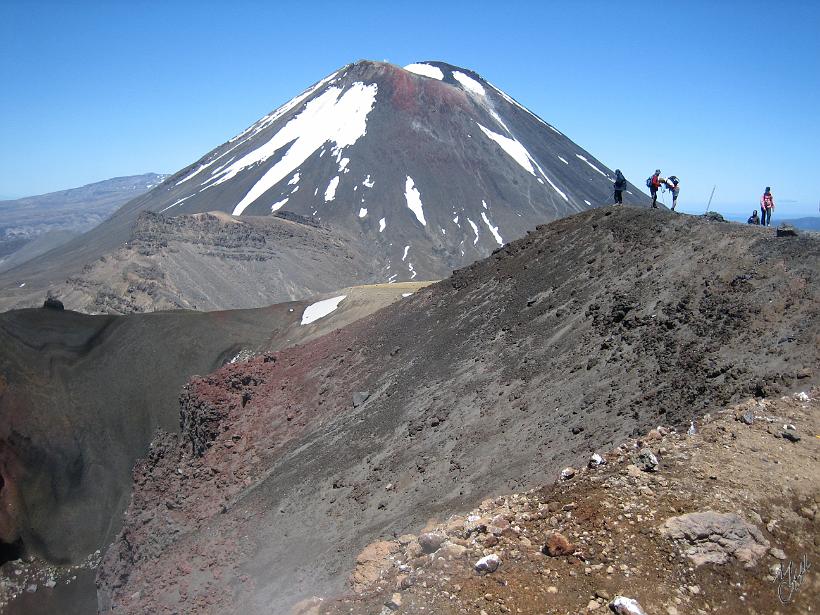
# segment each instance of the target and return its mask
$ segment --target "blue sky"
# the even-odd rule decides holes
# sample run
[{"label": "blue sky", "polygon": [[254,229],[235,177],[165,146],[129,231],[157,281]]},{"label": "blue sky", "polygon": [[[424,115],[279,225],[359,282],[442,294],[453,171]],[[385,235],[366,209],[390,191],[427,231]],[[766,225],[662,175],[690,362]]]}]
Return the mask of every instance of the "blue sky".
[{"label": "blue sky", "polygon": [[638,185],[657,167],[681,177],[683,208],[701,212],[714,183],[717,187],[713,208],[727,213],[752,211],[765,185],[772,185],[782,216],[817,214],[820,191],[820,2],[416,2],[409,3],[377,2],[48,2],[0,0],[0,197],[12,197],[53,191],[120,175],[179,170],[338,67],[359,59],[387,60],[396,64],[439,59],[475,70],[554,125],[610,167],[618,167]]}]

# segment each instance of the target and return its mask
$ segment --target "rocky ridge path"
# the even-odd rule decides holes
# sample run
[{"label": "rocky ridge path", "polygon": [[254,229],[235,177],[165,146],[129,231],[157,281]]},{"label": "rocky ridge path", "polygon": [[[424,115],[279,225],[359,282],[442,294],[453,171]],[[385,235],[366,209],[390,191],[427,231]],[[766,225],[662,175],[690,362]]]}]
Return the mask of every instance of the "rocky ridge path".
[{"label": "rocky ridge path", "polygon": [[[586,466],[555,476],[555,482],[542,488],[487,499],[475,510],[428,523],[418,535],[409,534],[369,544],[358,556],[350,580],[352,592],[344,597],[308,599],[293,609],[293,615],[392,614],[552,614],[622,612],[614,608],[618,595],[636,600],[646,613],[669,615],[720,613],[779,614],[811,613],[820,596],[820,402],[820,388],[779,398],[753,399],[699,418],[695,435],[659,427],[608,452],[594,455]],[[649,448],[658,464],[646,464],[640,454]],[[804,561],[812,566],[801,576]]]},{"label": "rocky ridge path", "polygon": [[231,366],[190,382],[180,404],[182,434],[158,437],[148,458],[135,468],[136,487],[121,536],[105,556],[99,578],[103,607],[113,606],[125,613],[169,610],[284,613],[302,598],[342,590],[356,554],[379,536],[407,534],[435,517],[470,508],[489,496],[528,489],[573,464],[660,424],[686,428],[693,416],[754,396],[770,397],[817,382],[820,242],[806,237],[777,238],[771,229],[757,229],[660,211],[610,208],[588,212],[552,223],[398,304],[306,345]]}]

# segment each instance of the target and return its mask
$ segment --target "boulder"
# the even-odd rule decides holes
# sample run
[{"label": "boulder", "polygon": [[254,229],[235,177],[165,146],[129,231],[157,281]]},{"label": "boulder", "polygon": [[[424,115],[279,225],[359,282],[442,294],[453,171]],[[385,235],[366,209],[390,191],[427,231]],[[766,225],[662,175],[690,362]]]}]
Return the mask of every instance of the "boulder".
[{"label": "boulder", "polygon": [[647,615],[636,599],[620,596],[616,596],[609,604],[609,609],[618,615]]},{"label": "boulder", "polygon": [[748,409],[738,414],[737,419],[738,421],[742,422],[747,425],[752,425],[754,422],[754,412],[750,409]]},{"label": "boulder", "polygon": [[796,228],[792,225],[783,223],[778,226],[776,230],[776,237],[794,237],[798,236],[798,232]]},{"label": "boulder", "polygon": [[640,451],[635,460],[635,465],[641,470],[645,472],[655,472],[658,468],[658,460],[652,450],[644,446]]},{"label": "boulder", "polygon": [[391,541],[379,541],[369,545],[357,556],[353,573],[350,578],[354,591],[359,592],[367,590],[370,586],[381,578],[384,572],[391,568],[390,556],[398,550],[398,544]]},{"label": "boulder", "polygon": [[569,480],[575,476],[576,470],[572,467],[566,467],[561,471],[560,476],[561,480]]},{"label": "boulder", "polygon": [[606,460],[598,453],[594,453],[591,457],[588,463],[588,467],[593,468],[606,464]]},{"label": "boulder", "polygon": [[661,534],[670,539],[682,542],[685,547],[684,554],[697,566],[705,563],[724,564],[733,558],[741,562],[747,567],[753,567],[760,557],[766,553],[770,544],[758,528],[734,513],[719,513],[712,510],[681,515],[667,519],[661,527]]},{"label": "boulder", "polygon": [[475,570],[479,572],[486,572],[491,573],[498,569],[501,564],[501,560],[499,556],[495,554],[490,554],[479,559],[474,565]]},{"label": "boulder", "polygon": [[725,218],[717,212],[707,212],[701,216],[708,220],[716,222],[726,222]]},{"label": "boulder", "polygon": [[459,559],[464,556],[468,549],[465,546],[447,541],[436,552],[436,557],[442,557],[448,560]]},{"label": "boulder", "polygon": [[370,396],[369,392],[365,391],[359,391],[353,393],[352,398],[354,408],[362,405]]},{"label": "boulder", "polygon": [[42,307],[45,309],[50,309],[60,311],[64,311],[64,306],[62,302],[58,299],[48,296],[44,302]]},{"label": "boulder", "polygon": [[551,557],[558,557],[572,554],[575,548],[565,536],[557,532],[554,532],[548,536],[544,546],[542,548],[542,552]]},{"label": "boulder", "polygon": [[431,554],[438,550],[447,539],[446,535],[442,533],[432,532],[428,532],[426,533],[422,533],[418,538],[418,542],[424,553]]}]

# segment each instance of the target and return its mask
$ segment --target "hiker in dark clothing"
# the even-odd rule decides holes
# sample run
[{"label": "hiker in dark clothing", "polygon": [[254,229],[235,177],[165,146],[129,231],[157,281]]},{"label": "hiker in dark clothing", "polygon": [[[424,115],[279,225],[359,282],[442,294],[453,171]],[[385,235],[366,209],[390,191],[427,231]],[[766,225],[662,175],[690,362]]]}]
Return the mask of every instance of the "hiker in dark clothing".
[{"label": "hiker in dark clothing", "polygon": [[747,223],[747,224],[754,225],[760,225],[760,218],[759,218],[757,210],[753,210],[753,214],[748,218]]},{"label": "hiker in dark clothing", "polygon": [[665,180],[665,184],[667,188],[672,194],[672,206],[671,208],[674,212],[677,202],[678,196],[680,192],[679,179],[673,175]]},{"label": "hiker in dark clothing", "polygon": [[760,200],[761,218],[760,224],[764,226],[770,226],[771,215],[775,205],[772,193],[770,187],[766,187],[765,191]]},{"label": "hiker in dark clothing", "polygon": [[647,181],[647,186],[650,190],[650,194],[652,198],[652,208],[657,208],[657,193],[661,185],[660,175],[661,171],[658,169]]},{"label": "hiker in dark clothing", "polygon": [[614,191],[614,199],[616,205],[623,205],[623,192],[627,187],[627,181],[624,176],[618,168],[615,172]]}]

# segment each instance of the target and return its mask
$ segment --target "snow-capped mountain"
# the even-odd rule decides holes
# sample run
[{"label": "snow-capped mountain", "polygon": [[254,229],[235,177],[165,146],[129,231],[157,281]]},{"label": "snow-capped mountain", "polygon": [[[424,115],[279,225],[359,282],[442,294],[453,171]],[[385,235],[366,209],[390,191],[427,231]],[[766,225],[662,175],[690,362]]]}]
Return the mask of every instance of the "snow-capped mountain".
[{"label": "snow-capped mountain", "polygon": [[[7,296],[0,309],[39,303],[45,288],[55,289],[66,280],[96,301],[101,296],[122,295],[116,284],[134,288],[168,286],[137,300],[147,310],[158,293],[178,297],[180,306],[219,309],[263,305],[356,284],[443,278],[542,223],[612,201],[612,170],[474,71],[439,62],[417,63],[404,67],[362,60],[339,69],[120,210],[98,228],[56,251],[0,276],[0,290]],[[122,252],[116,259],[99,259],[129,245],[143,256],[144,248],[135,246],[141,213],[156,212],[167,218],[217,211],[245,218],[290,212],[316,223],[349,248],[356,265],[338,270],[325,259],[306,258],[304,246],[271,244],[282,259],[233,275],[242,262],[211,263],[215,278],[206,288],[197,288],[187,271],[197,271],[196,256],[186,257],[185,271],[178,271],[180,248],[159,250],[137,268],[126,266],[132,257]],[[323,284],[315,287],[289,285],[294,265],[304,275],[307,262],[323,271]],[[625,199],[632,205],[648,205],[648,198],[632,186]],[[255,293],[248,294],[237,280],[253,277]],[[221,295],[235,298],[230,305],[212,299]],[[137,272],[151,269],[150,279],[140,278]],[[84,298],[73,309],[89,309]],[[158,243],[171,245],[175,237],[165,237]],[[296,263],[285,268],[281,261]]]},{"label": "snow-capped mountain", "polygon": [[[416,63],[403,68],[384,63],[361,61],[334,72],[175,176],[153,193],[150,208],[170,216],[219,209],[235,215],[265,215],[284,209],[357,232],[381,249],[385,281],[445,275],[450,269],[471,262],[540,223],[610,201],[613,172],[554,128],[474,72],[439,62]],[[635,189],[632,201],[644,203],[643,196]]]}]

